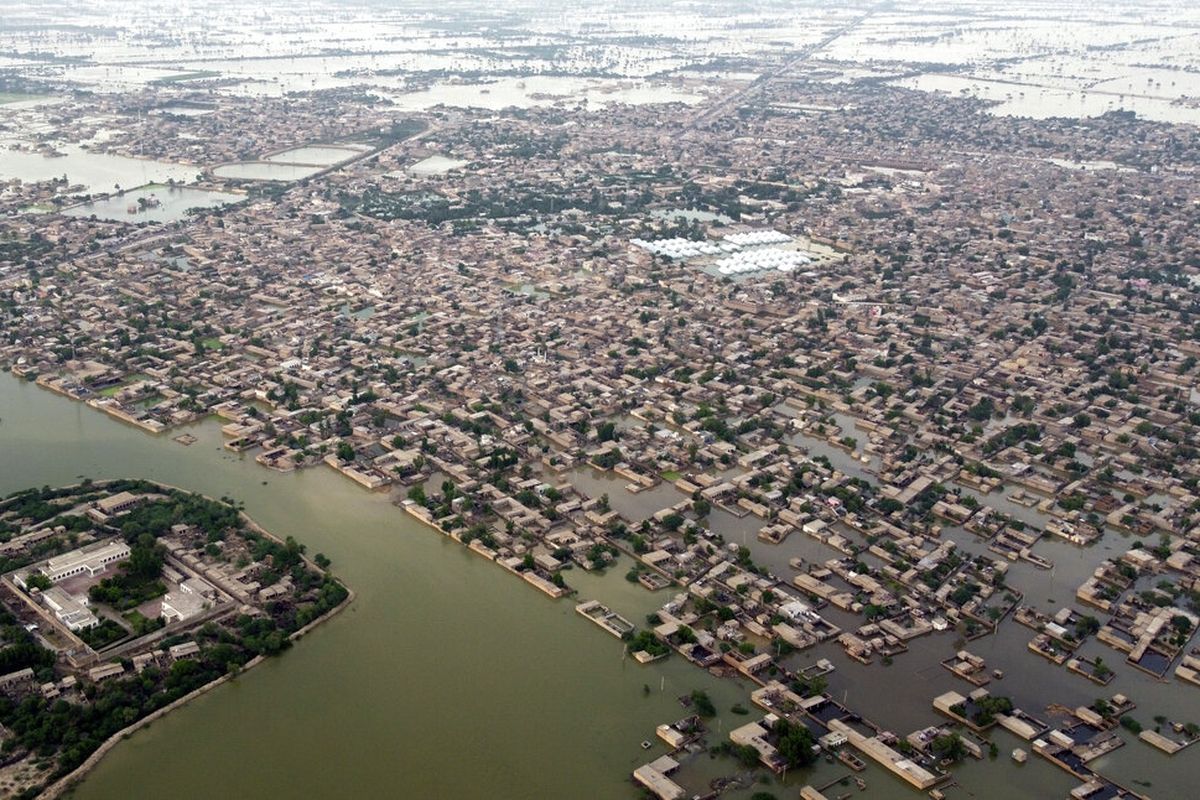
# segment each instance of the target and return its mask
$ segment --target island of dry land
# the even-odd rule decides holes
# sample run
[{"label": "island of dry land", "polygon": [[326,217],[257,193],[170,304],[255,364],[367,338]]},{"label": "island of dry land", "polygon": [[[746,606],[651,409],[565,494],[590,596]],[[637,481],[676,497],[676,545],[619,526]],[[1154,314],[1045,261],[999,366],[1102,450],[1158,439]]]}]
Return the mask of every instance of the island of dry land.
[{"label": "island of dry land", "polygon": [[303,546],[290,537],[280,540],[251,521],[230,498],[216,500],[144,480],[118,480],[21,491],[0,501],[0,759],[0,794],[24,798],[59,796],[125,735],[267,657],[284,651],[298,637],[345,606],[353,594],[328,572],[329,560],[320,554],[308,560]]}]

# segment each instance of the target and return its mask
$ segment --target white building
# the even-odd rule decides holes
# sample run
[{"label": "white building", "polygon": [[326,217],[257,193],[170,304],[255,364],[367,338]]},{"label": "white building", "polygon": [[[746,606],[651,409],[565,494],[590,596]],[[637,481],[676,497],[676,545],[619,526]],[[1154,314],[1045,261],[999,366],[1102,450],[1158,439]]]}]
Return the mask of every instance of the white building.
[{"label": "white building", "polygon": [[204,611],[208,604],[203,596],[189,591],[174,591],[166,594],[163,598],[161,606],[161,616],[168,623],[185,620],[196,616]]},{"label": "white building", "polygon": [[99,625],[99,620],[87,606],[87,600],[86,596],[74,597],[60,587],[52,587],[41,593],[41,600],[64,625],[73,632],[89,629]]},{"label": "white building", "polygon": [[56,583],[68,578],[78,575],[94,576],[105,571],[111,565],[127,559],[130,554],[130,547],[122,541],[117,540],[97,547],[81,548],[48,560],[40,570],[50,581]]}]

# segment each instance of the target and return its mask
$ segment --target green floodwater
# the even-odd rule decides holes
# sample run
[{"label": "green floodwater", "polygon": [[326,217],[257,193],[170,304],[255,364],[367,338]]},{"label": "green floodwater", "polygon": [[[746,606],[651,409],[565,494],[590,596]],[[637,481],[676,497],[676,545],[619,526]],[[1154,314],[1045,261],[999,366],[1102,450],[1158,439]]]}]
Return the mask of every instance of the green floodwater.
[{"label": "green floodwater", "polygon": [[[73,796],[79,800],[254,798],[637,798],[627,776],[634,767],[663,753],[653,727],[685,715],[675,697],[704,687],[724,714],[713,725],[713,740],[747,719],[727,712],[735,702],[750,706],[746,684],[716,679],[675,657],[646,668],[623,658],[620,643],[573,612],[574,600],[553,601],[500,568],[410,519],[380,494],[370,494],[324,467],[283,475],[260,468],[251,457],[226,452],[215,420],[188,428],[200,440],[189,448],[146,433],[0,372],[0,494],[36,485],[71,483],[82,477],[147,477],[207,494],[238,497],[258,522],[333,558],[335,571],[358,593],[356,603],[283,654],[133,735],[104,758]],[[1115,653],[1092,641],[1083,652],[1102,652],[1121,677],[1104,690],[1024,652],[1032,632],[1009,621],[1000,635],[972,643],[971,648],[1011,676],[993,686],[1036,715],[1051,699],[1074,705],[1121,690],[1140,703],[1135,715],[1146,724],[1158,713],[1200,721],[1200,692],[1179,682],[1156,683],[1126,667]],[[970,689],[936,664],[955,650],[952,637],[926,637],[887,669],[850,663],[835,644],[796,655],[799,666],[827,656],[837,664],[830,691],[866,715],[902,734],[939,720],[929,701],[942,691]],[[1036,758],[1017,768],[1006,757],[1019,741],[1003,732],[996,735],[1002,758],[967,764],[955,771],[962,785],[949,798],[1063,798],[1078,781]],[[1113,778],[1148,781],[1154,798],[1188,798],[1197,763],[1191,750],[1170,759],[1127,735],[1128,745],[1095,766]],[[627,562],[603,576],[567,573],[582,599],[598,598],[637,623],[668,598],[624,581]],[[828,790],[829,797],[912,798],[923,796],[872,765],[865,773],[867,792],[840,786]],[[755,789],[794,799],[803,783],[822,785],[849,773],[844,766],[822,762],[816,769]],[[701,792],[711,777],[736,771],[731,762],[703,757],[688,763],[677,778],[690,791]],[[577,475],[588,491],[607,490],[615,500],[623,484]],[[808,553],[812,540],[791,537],[776,558]],[[1032,589],[1068,596],[1059,579]],[[1033,585],[1053,580],[1028,568]],[[654,506],[662,498],[648,494],[635,500]],[[751,791],[723,795],[744,800]]]}]

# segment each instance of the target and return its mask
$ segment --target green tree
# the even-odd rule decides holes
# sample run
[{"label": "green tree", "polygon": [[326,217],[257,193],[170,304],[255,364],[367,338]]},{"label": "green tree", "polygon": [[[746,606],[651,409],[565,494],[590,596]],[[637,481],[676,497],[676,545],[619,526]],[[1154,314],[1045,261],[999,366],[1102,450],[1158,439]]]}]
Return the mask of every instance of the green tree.
[{"label": "green tree", "polygon": [[957,762],[966,756],[966,748],[959,734],[952,732],[934,738],[931,744],[931,750],[939,758]]},{"label": "green tree", "polygon": [[817,757],[814,747],[815,742],[809,729],[803,725],[794,724],[783,718],[778,718],[774,724],[772,731],[778,737],[777,750],[789,768],[806,767],[814,763]]}]

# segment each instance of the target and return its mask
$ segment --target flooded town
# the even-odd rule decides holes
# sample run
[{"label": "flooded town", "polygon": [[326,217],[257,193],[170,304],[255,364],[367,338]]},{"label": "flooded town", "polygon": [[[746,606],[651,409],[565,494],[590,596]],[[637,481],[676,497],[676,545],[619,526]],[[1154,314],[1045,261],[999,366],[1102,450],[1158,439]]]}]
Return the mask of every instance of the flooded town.
[{"label": "flooded town", "polygon": [[311,4],[301,12],[243,2],[142,12],[115,4],[18,9],[0,32],[0,567],[0,795],[16,797],[379,796],[649,798],[1182,798],[1192,796],[1200,725],[1200,104],[1200,11],[1181,3],[1092,6],[793,3],[579,3]]}]

